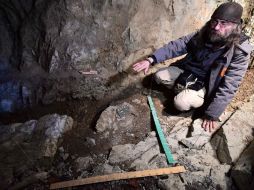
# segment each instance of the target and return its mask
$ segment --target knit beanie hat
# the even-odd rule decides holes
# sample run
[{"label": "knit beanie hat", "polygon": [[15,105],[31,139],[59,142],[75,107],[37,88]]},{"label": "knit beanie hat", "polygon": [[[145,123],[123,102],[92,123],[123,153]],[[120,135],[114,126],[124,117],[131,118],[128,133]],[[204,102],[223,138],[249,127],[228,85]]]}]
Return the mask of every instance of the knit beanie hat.
[{"label": "knit beanie hat", "polygon": [[216,9],[211,17],[213,19],[219,19],[228,21],[241,24],[241,18],[243,10],[243,7],[239,4],[235,2],[227,2],[222,4]]}]

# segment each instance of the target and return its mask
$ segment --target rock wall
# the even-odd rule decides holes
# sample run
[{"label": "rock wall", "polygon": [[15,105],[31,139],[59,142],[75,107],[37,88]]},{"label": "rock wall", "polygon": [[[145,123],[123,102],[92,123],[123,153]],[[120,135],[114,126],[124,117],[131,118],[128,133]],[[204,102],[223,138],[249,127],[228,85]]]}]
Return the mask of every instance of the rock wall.
[{"label": "rock wall", "polygon": [[[13,111],[19,108],[30,106],[40,102],[47,104],[56,101],[62,101],[68,98],[82,98],[86,97],[99,99],[107,95],[114,95],[133,84],[139,82],[142,75],[135,75],[131,73],[129,67],[136,61],[147,55],[170,40],[175,39],[198,29],[208,20],[211,14],[218,4],[225,1],[212,0],[188,1],[160,0],[138,1],[130,0],[95,0],[56,0],[52,1],[34,0],[22,1],[14,0],[10,1],[0,0],[0,29],[1,33],[0,42],[0,71],[1,75],[0,94],[0,112],[7,111]],[[245,9],[244,15],[246,23],[252,23],[246,30],[253,36],[253,2],[249,0],[241,1]]]}]

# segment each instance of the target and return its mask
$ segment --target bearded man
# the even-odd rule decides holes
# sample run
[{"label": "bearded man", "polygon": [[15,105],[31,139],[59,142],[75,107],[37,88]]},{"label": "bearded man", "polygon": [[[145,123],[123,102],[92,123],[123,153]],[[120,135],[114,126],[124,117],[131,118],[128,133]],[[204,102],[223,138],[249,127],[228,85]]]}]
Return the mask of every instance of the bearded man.
[{"label": "bearded man", "polygon": [[163,47],[157,50],[150,56],[144,60],[136,63],[133,66],[134,71],[138,72],[143,71],[147,73],[150,66],[164,61],[168,59],[187,54],[183,59],[172,64],[168,68],[163,68],[157,71],[154,76],[157,83],[162,84],[175,91],[174,104],[175,108],[181,111],[187,111],[193,108],[198,108],[202,106],[204,109],[204,116],[202,126],[205,130],[211,131],[217,127],[216,122],[232,99],[247,69],[252,48],[247,37],[241,32],[242,28],[242,15],[243,9],[241,5],[235,2],[222,3],[216,10],[215,10],[210,19],[201,30],[191,34],[170,42]]}]

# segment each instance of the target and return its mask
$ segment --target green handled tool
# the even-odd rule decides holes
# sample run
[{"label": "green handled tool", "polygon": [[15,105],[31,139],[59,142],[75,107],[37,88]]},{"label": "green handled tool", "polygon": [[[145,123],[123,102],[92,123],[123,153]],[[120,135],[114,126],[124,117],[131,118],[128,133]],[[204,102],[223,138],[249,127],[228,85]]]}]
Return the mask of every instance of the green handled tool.
[{"label": "green handled tool", "polygon": [[155,123],[156,129],[159,136],[160,141],[162,145],[164,151],[166,155],[168,163],[170,164],[174,164],[175,162],[175,161],[171,152],[168,145],[165,137],[161,128],[159,120],[153,103],[151,96],[147,96],[150,107],[150,109],[152,113],[153,119]]}]

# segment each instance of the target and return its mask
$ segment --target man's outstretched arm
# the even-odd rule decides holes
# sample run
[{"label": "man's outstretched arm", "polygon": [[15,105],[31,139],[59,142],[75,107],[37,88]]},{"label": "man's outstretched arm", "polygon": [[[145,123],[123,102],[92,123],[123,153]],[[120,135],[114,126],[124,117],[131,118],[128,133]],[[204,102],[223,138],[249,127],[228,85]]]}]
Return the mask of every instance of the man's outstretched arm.
[{"label": "man's outstretched arm", "polygon": [[146,75],[151,65],[162,62],[169,59],[183,55],[187,53],[187,44],[190,40],[197,32],[196,32],[180,38],[176,40],[172,41],[169,42],[169,43],[155,51],[153,54],[146,59],[136,63],[133,66],[133,70],[137,72],[144,71],[144,72]]}]

